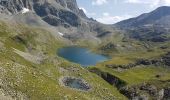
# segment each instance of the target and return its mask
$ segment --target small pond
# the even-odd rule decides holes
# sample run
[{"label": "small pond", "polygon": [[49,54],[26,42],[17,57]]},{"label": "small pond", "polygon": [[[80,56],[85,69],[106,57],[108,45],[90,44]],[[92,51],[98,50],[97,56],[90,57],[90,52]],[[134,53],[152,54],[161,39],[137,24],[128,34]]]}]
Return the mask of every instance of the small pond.
[{"label": "small pond", "polygon": [[99,62],[105,61],[108,60],[108,57],[107,57],[103,55],[94,53],[89,51],[88,49],[80,47],[73,46],[71,47],[66,47],[59,49],[58,54],[59,56],[64,58],[72,62],[80,64],[83,66],[86,66],[95,65]]},{"label": "small pond", "polygon": [[71,77],[64,77],[62,80],[62,84],[65,86],[75,89],[85,91],[89,91],[91,88],[91,86],[86,82],[82,79]]}]

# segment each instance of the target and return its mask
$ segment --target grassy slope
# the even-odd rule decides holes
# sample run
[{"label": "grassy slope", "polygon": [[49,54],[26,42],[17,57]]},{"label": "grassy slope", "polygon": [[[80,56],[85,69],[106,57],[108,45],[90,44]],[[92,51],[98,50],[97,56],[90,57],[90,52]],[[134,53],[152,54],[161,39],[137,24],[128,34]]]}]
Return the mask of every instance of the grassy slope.
[{"label": "grassy slope", "polygon": [[[98,100],[103,99],[110,99],[114,97],[121,100],[126,99],[115,87],[110,85],[98,76],[94,74],[89,72],[85,69],[81,68],[81,66],[68,62],[61,58],[56,55],[56,50],[61,47],[65,45],[59,40],[55,39],[51,34],[46,31],[41,29],[33,28],[22,25],[16,25],[11,27],[0,21],[0,42],[4,44],[4,49],[0,48],[0,80],[3,80],[9,88],[5,88],[4,83],[1,87],[5,89],[7,93],[10,91],[14,91],[21,92],[26,95],[31,99],[37,100],[38,99],[64,99],[66,98],[71,99],[75,99],[75,97],[79,99],[94,99]],[[160,49],[161,46],[165,46],[170,47],[168,42],[156,44],[150,43],[147,44],[150,46],[151,50],[148,50],[146,47],[146,43],[142,43],[138,41],[130,40],[129,39],[127,43],[122,41],[122,34],[116,34],[112,37],[103,39],[104,42],[101,45],[101,46],[109,42],[121,45],[116,49],[120,49],[119,52],[113,53],[114,54],[108,53],[114,57],[110,60],[97,65],[96,67],[115,76],[116,76],[125,81],[130,85],[139,84],[145,82],[155,82],[156,85],[159,80],[169,80],[170,74],[170,70],[166,68],[161,67],[150,66],[148,67],[142,66],[119,72],[115,70],[108,68],[104,67],[105,64],[115,64],[122,65],[132,63],[139,58],[144,58],[148,59],[152,58],[156,58],[166,53],[170,49],[168,48],[164,50]],[[93,87],[91,91],[87,92],[83,92],[63,87],[59,83],[59,78],[63,76],[72,76],[79,77],[84,79]],[[45,55],[46,59],[40,64],[35,64],[28,61],[24,59],[17,54],[14,53],[12,48],[14,48],[24,52],[28,52],[34,54],[41,52]],[[94,48],[96,44],[91,45],[88,41],[85,46],[90,45],[89,47],[96,51]],[[22,37],[23,41],[17,41],[13,38],[16,36]],[[131,46],[134,48],[127,49],[126,45],[127,46]],[[162,76],[159,78],[154,77],[159,74]],[[9,94],[15,96],[13,97],[17,97],[13,92]],[[114,41],[108,41],[112,39]]]},{"label": "grassy slope", "polygon": [[[4,44],[3,48],[5,49],[0,48],[0,69],[1,73],[0,74],[0,80],[4,81],[0,86],[6,91],[5,93],[10,95],[14,97],[19,97],[14,93],[20,93],[28,98],[32,100],[58,99],[64,99],[66,98],[71,99],[75,99],[75,97],[82,100],[85,99],[94,99],[98,100],[103,99],[108,99],[114,97],[121,100],[126,98],[118,92],[116,88],[111,86],[106,82],[96,75],[89,72],[85,69],[83,69],[78,65],[72,64],[56,56],[56,50],[64,45],[64,44],[57,40],[49,33],[44,30],[35,28],[31,28],[26,26],[20,25],[16,25],[11,27],[0,21],[0,42]],[[59,85],[59,78],[62,76],[73,76],[83,78],[92,86],[92,90],[88,92],[83,92],[63,87]],[[28,52],[34,54],[39,52],[43,52],[46,57],[42,64],[35,64],[28,61],[24,59],[18,55],[14,53],[12,48],[20,50],[24,52]],[[24,43],[20,41],[19,42],[14,39],[15,36],[19,36],[23,39]],[[78,70],[75,72],[71,71],[70,67]]]},{"label": "grassy slope", "polygon": [[[107,65],[126,65],[136,63],[134,62],[138,59],[154,59],[158,58],[163,55],[170,51],[170,42],[159,43],[147,42],[143,42],[135,40],[126,40],[126,42],[123,42],[121,36],[115,37],[116,38],[116,42],[114,39],[114,37],[108,37],[112,39],[104,42],[103,45],[107,43],[107,42],[111,42],[115,44],[119,44],[120,46],[116,48],[120,51],[115,53],[115,51],[110,52],[108,53],[111,57],[111,59],[107,61],[101,63],[96,66],[98,68],[105,72],[108,72],[115,76],[116,76],[125,81],[129,84],[127,85],[134,85],[139,84],[144,82],[148,82],[162,80],[169,80],[170,78],[170,69],[162,66],[157,66],[159,67],[153,66],[141,66],[143,65],[130,69],[121,71],[121,72],[114,69],[108,68],[104,66]],[[162,77],[158,78],[154,77],[157,75],[162,75]],[[162,49],[159,47],[167,47],[166,49]],[[107,54],[107,51],[103,51],[103,52]],[[132,48],[127,48],[129,46]]]},{"label": "grassy slope", "polygon": [[[117,71],[109,68],[98,66],[98,68],[106,72],[108,72],[115,76],[116,76],[121,79],[128,83],[128,85],[136,85],[141,83],[148,82],[154,80],[160,80],[165,81],[170,79],[170,69],[165,68],[161,67],[150,66],[146,67],[142,66],[138,66],[138,67],[127,70],[120,72]],[[161,77],[159,78],[156,77],[156,75],[161,75]]]}]

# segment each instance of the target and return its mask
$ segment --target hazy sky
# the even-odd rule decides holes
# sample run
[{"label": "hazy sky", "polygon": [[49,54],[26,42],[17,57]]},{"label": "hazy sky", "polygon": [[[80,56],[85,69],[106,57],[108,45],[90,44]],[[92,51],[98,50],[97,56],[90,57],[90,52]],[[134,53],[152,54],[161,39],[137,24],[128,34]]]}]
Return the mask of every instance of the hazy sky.
[{"label": "hazy sky", "polygon": [[143,13],[146,13],[151,11],[160,6],[170,6],[170,0],[77,0],[77,1],[79,8],[83,9],[87,16],[95,19],[100,22],[107,24],[112,24],[117,22],[121,20],[127,19],[128,18],[137,16]]}]

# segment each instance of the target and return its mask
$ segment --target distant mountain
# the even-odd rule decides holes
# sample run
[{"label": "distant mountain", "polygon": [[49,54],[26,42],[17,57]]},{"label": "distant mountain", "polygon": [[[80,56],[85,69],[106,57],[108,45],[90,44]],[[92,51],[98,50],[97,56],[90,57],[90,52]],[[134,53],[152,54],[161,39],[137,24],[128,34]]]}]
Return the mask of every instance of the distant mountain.
[{"label": "distant mountain", "polygon": [[162,6],[153,11],[152,12],[143,14],[137,17],[122,21],[115,24],[115,26],[121,29],[126,31],[127,36],[130,36],[128,37],[133,38],[144,41],[161,42],[169,41],[170,39],[169,35],[170,31],[170,7],[166,6]]},{"label": "distant mountain", "polygon": [[163,7],[160,7],[153,11],[152,12],[143,14],[135,18],[133,18],[119,22],[115,24],[117,26],[123,28],[130,28],[135,27],[148,26],[159,25],[159,26],[163,25],[161,26],[166,26],[167,28],[167,24],[169,28],[170,24],[170,7],[166,6],[161,6]]}]

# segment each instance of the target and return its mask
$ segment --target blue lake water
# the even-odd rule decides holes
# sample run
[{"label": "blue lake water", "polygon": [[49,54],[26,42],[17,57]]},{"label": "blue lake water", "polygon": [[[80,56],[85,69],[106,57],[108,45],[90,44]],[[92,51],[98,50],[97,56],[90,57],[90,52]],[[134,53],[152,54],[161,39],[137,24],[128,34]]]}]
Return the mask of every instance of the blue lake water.
[{"label": "blue lake water", "polygon": [[80,64],[83,66],[86,66],[95,65],[99,62],[105,61],[108,60],[108,57],[104,56],[105,55],[96,54],[92,52],[91,53],[88,49],[80,47],[72,46],[74,47],[66,47],[59,49],[58,54],[59,56],[64,58],[72,62]]}]

